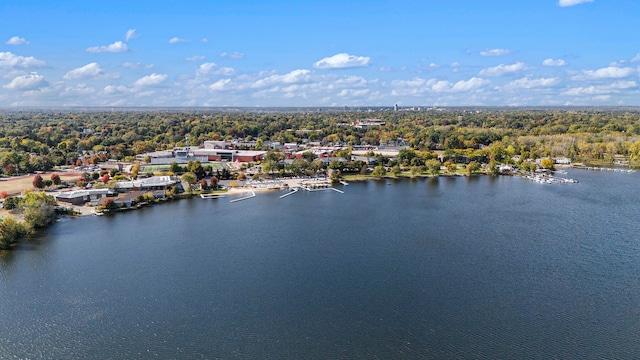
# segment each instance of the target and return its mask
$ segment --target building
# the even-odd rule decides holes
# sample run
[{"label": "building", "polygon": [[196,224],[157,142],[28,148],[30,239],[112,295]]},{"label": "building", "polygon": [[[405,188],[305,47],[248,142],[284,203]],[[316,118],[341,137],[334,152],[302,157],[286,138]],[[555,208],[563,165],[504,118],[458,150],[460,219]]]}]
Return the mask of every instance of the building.
[{"label": "building", "polygon": [[176,178],[172,176],[154,176],[152,177],[130,181],[117,181],[118,190],[123,192],[130,191],[145,191],[162,190],[166,190],[174,186],[178,186],[179,189],[182,190],[181,182]]},{"label": "building", "polygon": [[202,159],[201,162],[221,161],[238,162],[253,162],[261,160],[266,155],[267,151],[238,150],[230,149],[220,149],[202,148],[200,149],[194,149],[193,153],[196,158]]},{"label": "building", "polygon": [[65,203],[73,205],[83,205],[87,203],[92,203],[93,205],[97,205],[98,201],[105,198],[109,196],[114,196],[116,192],[111,189],[90,189],[80,190],[61,192],[54,196],[58,202]]}]

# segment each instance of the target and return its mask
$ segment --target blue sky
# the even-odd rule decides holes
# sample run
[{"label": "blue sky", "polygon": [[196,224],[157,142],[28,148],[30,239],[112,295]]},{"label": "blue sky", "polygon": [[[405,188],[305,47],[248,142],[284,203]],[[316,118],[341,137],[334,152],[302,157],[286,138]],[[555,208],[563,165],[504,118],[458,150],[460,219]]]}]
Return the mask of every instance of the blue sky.
[{"label": "blue sky", "polygon": [[636,21],[640,14],[639,0],[493,0],[299,1],[285,0],[242,1],[79,1],[3,0],[0,11],[0,106],[370,106],[398,104],[404,106],[524,105],[640,105],[640,30]]}]

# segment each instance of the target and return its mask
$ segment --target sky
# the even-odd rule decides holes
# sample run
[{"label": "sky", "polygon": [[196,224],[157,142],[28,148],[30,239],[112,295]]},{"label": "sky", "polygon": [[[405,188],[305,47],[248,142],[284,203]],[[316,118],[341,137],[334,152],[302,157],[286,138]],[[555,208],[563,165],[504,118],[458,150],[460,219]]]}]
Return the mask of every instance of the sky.
[{"label": "sky", "polygon": [[343,0],[307,1],[280,0],[152,1],[3,0],[0,6],[0,107],[50,106],[271,107],[302,106],[556,106],[575,105],[600,106],[640,106],[640,0],[422,0],[368,1]]}]

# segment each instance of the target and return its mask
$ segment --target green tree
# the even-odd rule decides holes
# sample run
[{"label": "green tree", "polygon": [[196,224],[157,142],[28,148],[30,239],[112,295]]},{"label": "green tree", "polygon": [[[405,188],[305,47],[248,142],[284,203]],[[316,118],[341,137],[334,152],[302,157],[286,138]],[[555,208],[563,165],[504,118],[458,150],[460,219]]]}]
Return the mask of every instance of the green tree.
[{"label": "green tree", "polygon": [[28,233],[28,229],[25,224],[17,221],[12,217],[6,217],[0,221],[0,249],[6,250],[10,248],[13,244],[17,243],[19,239]]},{"label": "green tree", "polygon": [[131,169],[131,174],[134,180],[135,179],[136,179],[139,174],[141,166],[137,163],[133,165]]},{"label": "green tree", "polygon": [[542,159],[540,162],[540,164],[542,168],[550,170],[554,170],[555,163],[553,159],[546,158],[548,159]]},{"label": "green tree", "polygon": [[397,177],[398,176],[402,173],[401,169],[399,165],[396,165],[391,168],[391,173],[392,175]]},{"label": "green tree", "polygon": [[384,166],[380,165],[379,165],[375,167],[372,173],[372,176],[379,178],[381,178],[385,176],[386,174],[386,170]]},{"label": "green tree", "polygon": [[51,196],[48,195],[43,192],[36,192],[26,191],[24,195],[23,213],[25,221],[29,227],[37,229],[38,228],[42,228],[48,225],[54,221],[56,217],[55,209],[56,203],[55,199]]},{"label": "green tree", "polygon": [[480,169],[481,168],[479,163],[475,161],[471,161],[466,167],[465,170],[466,174],[470,175],[475,172],[479,171]]},{"label": "green tree", "polygon": [[197,180],[197,176],[194,174],[190,172],[188,172],[182,175],[182,180],[188,183],[190,186],[196,184]]},{"label": "green tree", "polygon": [[453,172],[454,174],[457,168],[457,165],[454,163],[450,161],[448,161],[444,163],[444,164],[446,168],[448,173],[452,174]]},{"label": "green tree", "polygon": [[438,175],[440,171],[441,162],[439,160],[435,159],[431,159],[426,161],[426,165],[430,174],[433,175]]},{"label": "green tree", "polygon": [[176,163],[178,162],[171,162],[169,170],[174,174],[179,174],[183,172],[182,168]]}]

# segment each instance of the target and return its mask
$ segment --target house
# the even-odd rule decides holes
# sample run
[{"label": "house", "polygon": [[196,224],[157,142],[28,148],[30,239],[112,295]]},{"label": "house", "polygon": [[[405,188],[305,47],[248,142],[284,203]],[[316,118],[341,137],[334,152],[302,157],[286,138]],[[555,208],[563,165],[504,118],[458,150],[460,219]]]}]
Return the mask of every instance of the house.
[{"label": "house", "polygon": [[564,165],[571,165],[572,162],[570,158],[564,157],[557,157],[553,158],[555,164]]}]

